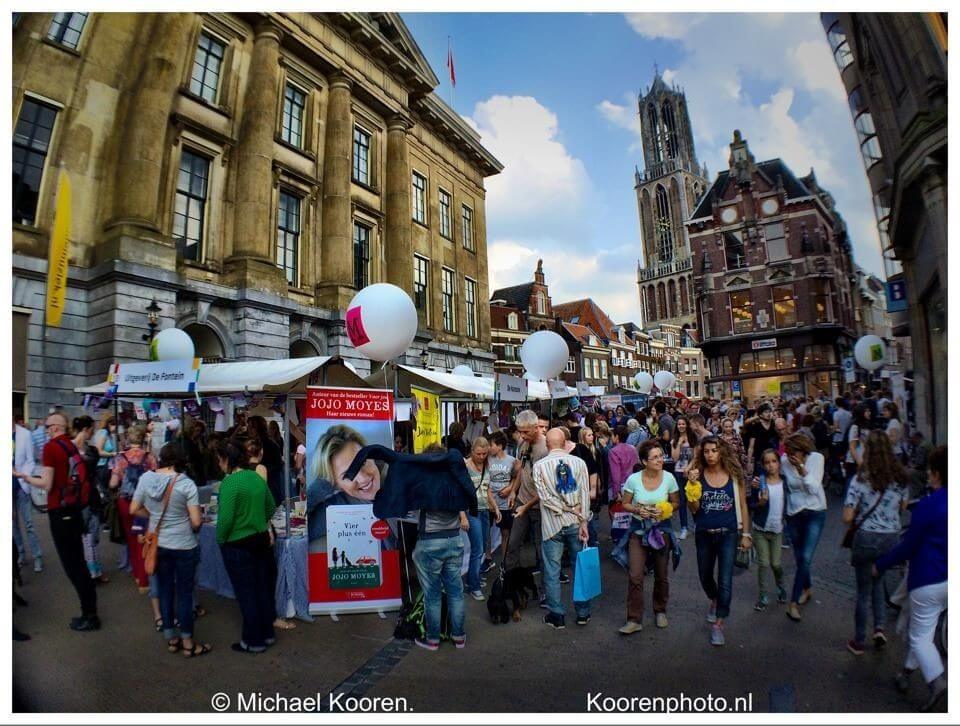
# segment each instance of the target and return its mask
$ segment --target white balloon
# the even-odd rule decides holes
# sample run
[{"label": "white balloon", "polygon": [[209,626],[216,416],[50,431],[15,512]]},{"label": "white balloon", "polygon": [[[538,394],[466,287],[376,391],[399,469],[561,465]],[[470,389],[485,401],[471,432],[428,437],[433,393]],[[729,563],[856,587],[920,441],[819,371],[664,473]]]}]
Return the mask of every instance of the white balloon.
[{"label": "white balloon", "polygon": [[663,392],[668,391],[673,388],[676,380],[674,374],[669,371],[658,371],[653,377],[654,383],[659,390]]},{"label": "white balloon", "polygon": [[452,374],[460,376],[474,377],[474,372],[467,364],[462,364],[457,366],[452,370]]},{"label": "white balloon", "polygon": [[346,314],[346,326],[348,337],[356,349],[367,358],[377,361],[388,361],[405,353],[415,338],[418,326],[417,311],[409,295],[397,286],[385,283],[377,283],[361,289],[349,303]]},{"label": "white balloon", "polygon": [[525,368],[534,375],[541,379],[545,380],[557,377],[562,373],[568,360],[569,352],[566,341],[558,334],[552,331],[543,330],[534,333],[525,340],[520,351],[520,357]]},{"label": "white balloon", "polygon": [[537,381],[542,380],[530,372],[529,371],[524,373],[523,378],[527,380],[532,380]]},{"label": "white balloon", "polygon": [[860,338],[855,345],[854,350],[855,359],[860,366],[869,371],[873,371],[880,368],[885,364],[887,359],[886,346],[882,338],[876,335],[867,335]]},{"label": "white balloon", "polygon": [[150,344],[150,360],[156,361],[173,360],[192,360],[195,356],[195,346],[189,335],[183,330],[176,328],[168,328],[156,334]]},{"label": "white balloon", "polygon": [[635,375],[634,380],[639,391],[644,394],[649,394],[654,384],[654,378],[649,373],[641,371]]}]

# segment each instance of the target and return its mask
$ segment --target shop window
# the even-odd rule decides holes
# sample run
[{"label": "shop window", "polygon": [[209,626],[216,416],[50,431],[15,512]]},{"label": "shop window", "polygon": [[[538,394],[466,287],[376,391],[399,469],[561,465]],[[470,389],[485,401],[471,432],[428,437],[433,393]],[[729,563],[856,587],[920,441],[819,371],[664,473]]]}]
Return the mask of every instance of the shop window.
[{"label": "shop window", "polygon": [[792,368],[796,366],[794,353],[792,348],[777,349],[778,365],[779,368]]},{"label": "shop window", "polygon": [[756,366],[756,371],[761,372],[774,373],[778,368],[776,350],[764,350],[757,353]]},{"label": "shop window", "polygon": [[814,345],[805,347],[804,358],[804,367],[812,367],[828,365],[832,365],[836,363],[834,349],[828,345]]},{"label": "shop window", "polygon": [[739,367],[738,372],[741,374],[748,373],[752,373],[756,371],[756,362],[753,352],[749,353],[741,353],[739,363]]}]

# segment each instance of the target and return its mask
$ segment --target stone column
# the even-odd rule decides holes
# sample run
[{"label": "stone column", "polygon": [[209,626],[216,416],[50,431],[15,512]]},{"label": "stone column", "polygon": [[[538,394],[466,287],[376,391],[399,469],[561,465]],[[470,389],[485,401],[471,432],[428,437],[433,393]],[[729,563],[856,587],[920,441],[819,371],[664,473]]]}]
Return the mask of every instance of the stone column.
[{"label": "stone column", "polygon": [[269,21],[257,27],[244,101],[236,156],[237,162],[233,252],[227,260],[230,282],[240,287],[248,287],[286,294],[287,284],[283,272],[276,266],[273,245],[275,236],[272,223],[273,171],[272,166],[276,110],[279,91],[279,47],[282,31]]},{"label": "stone column", "polygon": [[386,204],[385,237],[386,281],[396,285],[413,296],[413,264],[411,186],[407,132],[411,125],[410,119],[399,113],[388,120],[387,131],[387,143],[385,197]]},{"label": "stone column", "polygon": [[163,186],[162,167],[167,151],[167,130],[172,104],[182,78],[184,63],[192,58],[192,49],[184,50],[184,39],[189,37],[194,20],[191,13],[158,13],[153,18],[145,38],[149,38],[150,50],[144,54],[140,70],[134,80],[132,93],[123,114],[118,115],[116,125],[119,147],[112,206],[107,215],[106,235],[97,252],[97,259],[135,259],[157,266],[171,268],[175,266],[175,250],[171,243],[161,238],[160,197]]},{"label": "stone column", "polygon": [[322,224],[321,249],[322,260],[321,281],[317,289],[317,305],[343,311],[355,292],[353,288],[353,268],[351,206],[351,171],[352,135],[351,96],[352,82],[343,72],[330,75],[323,171]]}]

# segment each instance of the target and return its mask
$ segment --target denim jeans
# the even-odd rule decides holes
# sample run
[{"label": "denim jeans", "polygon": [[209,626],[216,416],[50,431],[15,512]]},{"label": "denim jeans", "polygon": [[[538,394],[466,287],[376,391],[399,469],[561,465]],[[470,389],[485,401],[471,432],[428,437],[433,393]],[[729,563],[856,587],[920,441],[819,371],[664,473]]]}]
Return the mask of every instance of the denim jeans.
[{"label": "denim jeans", "polygon": [[733,530],[713,534],[698,529],[695,534],[699,580],[704,591],[709,600],[716,600],[716,614],[719,619],[728,618],[732,596],[732,580],[738,540],[738,533]]},{"label": "denim jeans", "polygon": [[91,510],[83,537],[84,552],[85,558],[91,577],[99,577],[102,573],[102,565],[100,561],[99,548],[101,524],[99,513],[91,508]]},{"label": "denim jeans", "polygon": [[679,514],[680,524],[682,529],[687,529],[688,525],[688,509],[687,500],[685,492],[685,487],[687,480],[685,473],[675,473],[675,479],[679,488]]},{"label": "denim jeans", "polygon": [[816,511],[804,509],[786,518],[787,528],[796,559],[796,568],[791,598],[791,602],[797,603],[804,590],[808,589],[812,586],[811,571],[812,560],[825,524],[826,510]]},{"label": "denim jeans", "polygon": [[230,578],[242,617],[242,642],[251,648],[258,650],[266,647],[266,640],[275,637],[273,622],[275,618],[275,594],[271,584],[269,559],[274,556],[271,548],[265,547],[256,549],[226,543],[221,546],[224,564]]},{"label": "denim jeans", "polygon": [[192,637],[194,621],[194,586],[200,551],[199,547],[187,550],[177,550],[158,548],[157,556],[156,580],[159,591],[160,610],[163,621],[164,637],[169,640],[177,636],[177,628],[174,624],[175,617],[179,622],[180,637],[187,639]]},{"label": "denim jeans", "polygon": [[488,510],[479,510],[477,517],[467,515],[470,527],[468,533],[470,545],[470,557],[467,575],[467,589],[471,591],[481,590],[480,571],[482,560],[489,546],[490,538],[489,515]]},{"label": "denim jeans", "polygon": [[14,479],[13,536],[18,551],[19,559],[25,559],[24,539],[21,530],[21,522],[26,532],[26,537],[29,542],[32,556],[35,562],[42,560],[42,551],[38,536],[35,531],[32,519],[32,501],[30,495],[22,490],[17,479]]},{"label": "denim jeans", "polygon": [[[565,612],[561,597],[560,576],[561,562],[565,547],[569,553],[572,564],[583,546],[579,538],[579,525],[567,525],[551,538],[542,542],[541,548],[542,556],[541,561],[543,585],[545,590],[547,607],[550,612],[562,616]],[[577,616],[589,616],[591,612],[591,605],[589,601],[581,602],[574,601],[574,606]]]},{"label": "denim jeans", "polygon": [[851,554],[851,561],[855,569],[857,592],[855,615],[855,641],[862,644],[865,639],[869,609],[872,605],[874,619],[874,629],[883,629],[886,616],[886,600],[882,576],[875,579],[872,575],[873,565],[877,559],[895,546],[899,540],[899,533],[879,533],[860,530],[856,533]]},{"label": "denim jeans", "polygon": [[599,516],[599,512],[595,512],[593,517],[588,521],[588,532],[589,536],[588,543],[588,547],[597,547],[599,543],[598,536],[598,530],[597,521]]},{"label": "denim jeans", "polygon": [[440,629],[442,593],[446,593],[451,632],[452,637],[465,637],[465,612],[463,586],[461,571],[464,546],[459,536],[445,538],[419,539],[414,550],[413,559],[424,598],[426,639],[433,642],[438,642],[440,638]]}]

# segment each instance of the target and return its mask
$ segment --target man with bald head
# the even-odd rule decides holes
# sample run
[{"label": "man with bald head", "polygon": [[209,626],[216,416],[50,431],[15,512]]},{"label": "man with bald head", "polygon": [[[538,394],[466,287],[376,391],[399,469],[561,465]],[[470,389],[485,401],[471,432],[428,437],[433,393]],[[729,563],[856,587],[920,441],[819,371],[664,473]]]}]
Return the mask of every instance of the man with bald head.
[{"label": "man with bald head", "polygon": [[[564,432],[558,428],[548,430],[545,438],[549,453],[533,466],[534,483],[539,496],[542,533],[541,557],[543,581],[548,612],[543,621],[555,629],[565,628],[564,607],[561,599],[560,576],[561,562],[565,546],[573,560],[589,539],[588,522],[591,517],[588,470],[583,460],[566,452],[564,446],[566,439]],[[591,605],[589,601],[581,602],[574,601],[578,625],[587,625],[591,616]]]},{"label": "man with bald head", "polygon": [[89,575],[84,557],[82,537],[86,529],[84,523],[84,509],[89,507],[92,478],[86,469],[82,456],[70,438],[67,419],[63,414],[56,412],[48,415],[44,425],[48,439],[43,448],[41,472],[37,477],[20,471],[13,473],[29,485],[46,490],[48,494],[48,513],[52,538],[62,565],[78,594],[81,606],[81,616],[71,619],[70,628],[76,631],[91,631],[100,629],[100,621],[97,615],[97,600],[94,582]]}]

